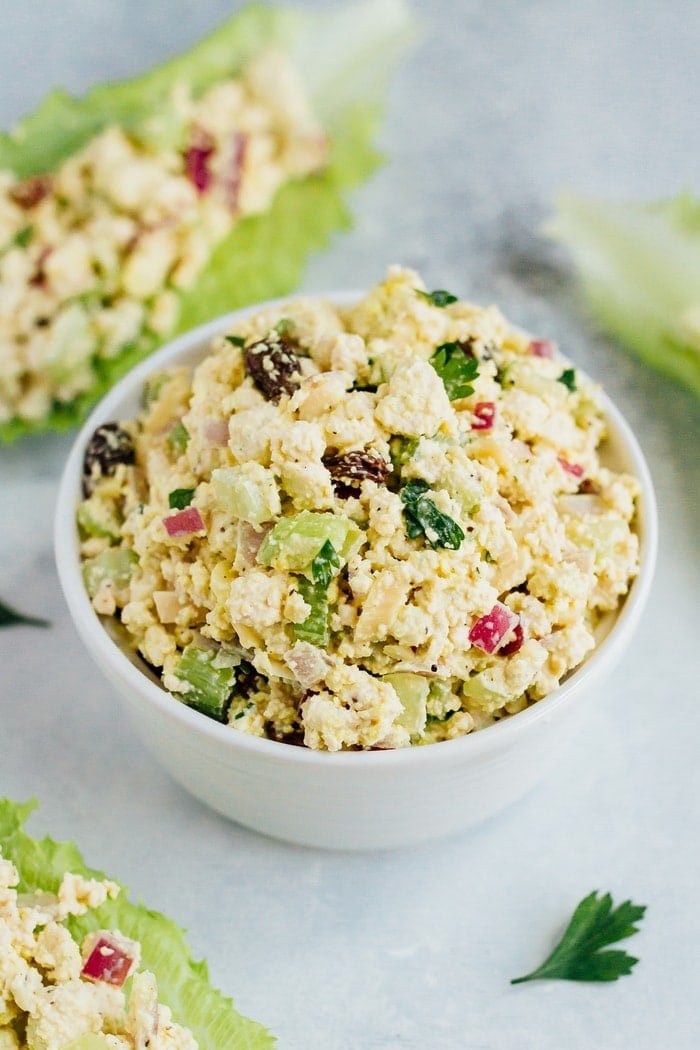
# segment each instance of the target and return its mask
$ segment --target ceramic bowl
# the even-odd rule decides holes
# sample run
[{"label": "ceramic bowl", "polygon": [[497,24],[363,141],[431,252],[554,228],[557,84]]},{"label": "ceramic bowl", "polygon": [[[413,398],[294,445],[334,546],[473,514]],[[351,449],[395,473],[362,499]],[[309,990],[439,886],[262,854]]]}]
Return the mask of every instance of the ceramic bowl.
[{"label": "ceramic bowl", "polygon": [[[606,465],[631,472],[640,480],[642,490],[637,526],[641,544],[641,569],[619,611],[602,622],[596,650],[552,694],[520,713],[463,738],[426,746],[388,751],[324,753],[248,735],[219,724],[173,699],[119,634],[118,624],[102,621],[92,609],[81,578],[75,510],[80,498],[84,449],[98,424],[133,417],[139,410],[143,382],[150,373],[175,365],[193,365],[205,354],[213,336],[230,329],[235,320],[262,307],[258,305],[215,320],[178,338],[132,370],[97,406],[76,438],[61,481],[55,521],[55,551],[59,575],[70,612],[90,655],[115,686],[134,729],[156,761],[193,795],[230,819],[270,836],[311,847],[350,849],[376,849],[409,846],[463,831],[500,811],[524,795],[564,753],[567,742],[590,709],[604,677],[617,666],[639,620],[650,589],[656,553],[657,523],[653,486],[641,450],[626,421],[607,397],[602,398],[610,432],[603,458]],[[324,297],[342,306],[357,301],[360,293],[329,293]]]}]

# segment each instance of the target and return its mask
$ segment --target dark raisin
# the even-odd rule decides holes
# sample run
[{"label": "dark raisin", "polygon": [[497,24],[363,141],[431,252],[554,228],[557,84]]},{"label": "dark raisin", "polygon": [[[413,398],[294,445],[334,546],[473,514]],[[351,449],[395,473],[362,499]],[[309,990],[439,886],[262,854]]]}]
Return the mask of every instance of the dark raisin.
[{"label": "dark raisin", "polygon": [[361,481],[368,479],[380,484],[385,482],[391,470],[391,466],[378,451],[370,449],[361,449],[342,454],[328,453],[323,457],[323,462],[331,475],[334,490],[339,497],[344,499],[361,494]]},{"label": "dark raisin", "polygon": [[9,190],[9,196],[18,206],[25,210],[33,208],[53,190],[53,176],[45,174],[32,177],[19,182]]},{"label": "dark raisin", "polygon": [[278,403],[283,393],[291,395],[300,387],[302,378],[299,358],[296,352],[297,345],[287,334],[272,330],[266,338],[246,347],[244,351],[244,361],[246,370],[255,384],[268,400]]},{"label": "dark raisin", "polygon": [[83,471],[83,492],[85,497],[89,497],[94,490],[96,484],[101,478],[112,476],[120,463],[129,464],[135,463],[135,452],[131,434],[112,421],[97,428],[91,438],[85,453]]},{"label": "dark raisin", "polygon": [[239,697],[247,698],[250,694],[258,689],[262,683],[259,675],[254,666],[243,659],[235,671],[236,693]]}]

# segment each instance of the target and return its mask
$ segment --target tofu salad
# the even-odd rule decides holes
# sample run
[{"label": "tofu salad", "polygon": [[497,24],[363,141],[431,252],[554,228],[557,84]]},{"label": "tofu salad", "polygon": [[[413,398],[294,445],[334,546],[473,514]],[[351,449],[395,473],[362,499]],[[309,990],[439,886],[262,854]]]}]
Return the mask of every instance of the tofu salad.
[{"label": "tofu salad", "polygon": [[217,338],[195,370],[177,368],[148,378],[139,417],[100,426],[85,455],[84,498],[77,511],[85,585],[97,613],[119,619],[131,643],[175,698],[238,731],[328,751],[400,748],[454,739],[514,714],[548,695],[592,650],[599,618],[618,607],[638,569],[637,479],[608,469],[599,458],[606,426],[596,387],[545,339],[531,339],[509,324],[495,307],[479,308],[443,291],[428,292],[416,272],[393,266],[385,280],[349,309],[306,298],[257,311]]},{"label": "tofu salad", "polygon": [[144,1050],[197,1050],[198,1043],[190,1032],[173,1021],[169,1008],[158,1001],[157,981],[151,972],[139,970],[140,944],[117,930],[95,929],[78,943],[71,934],[70,917],[83,916],[117,895],[120,887],[111,881],[86,878],[76,873],[65,872],[57,892],[18,893],[17,887],[20,880],[17,868],[0,854],[0,1050]]}]

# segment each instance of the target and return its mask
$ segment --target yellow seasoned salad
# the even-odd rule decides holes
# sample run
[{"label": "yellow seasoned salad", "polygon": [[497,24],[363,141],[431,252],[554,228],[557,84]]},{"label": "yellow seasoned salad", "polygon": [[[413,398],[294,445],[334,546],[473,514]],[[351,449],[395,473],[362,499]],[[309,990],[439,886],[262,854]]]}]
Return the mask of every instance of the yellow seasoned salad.
[{"label": "yellow seasoned salad", "polygon": [[[64,873],[57,892],[18,893],[20,878],[16,866],[0,854],[0,1050],[194,1050],[199,1046],[191,1032],[173,1021],[169,1008],[158,1001],[157,981],[151,972],[139,969],[141,944],[117,930],[96,930],[84,936],[79,944],[72,935],[69,926],[71,917],[83,916],[117,895],[120,887],[108,880],[91,879],[75,873]],[[128,999],[124,991],[129,980]]]},{"label": "yellow seasoned salad", "polygon": [[606,426],[595,386],[545,339],[531,339],[510,325],[495,307],[479,308],[441,290],[429,292],[416,272],[392,266],[386,279],[350,308],[308,298],[260,309],[217,338],[195,370],[177,368],[148,378],[139,417],[99,426],[85,452],[84,497],[77,511],[84,579],[95,611],[119,619],[131,642],[176,699],[238,731],[321,750],[389,749],[449,740],[491,724],[547,696],[595,645],[595,628],[602,614],[618,607],[637,571],[636,478],[607,469],[598,457]]}]

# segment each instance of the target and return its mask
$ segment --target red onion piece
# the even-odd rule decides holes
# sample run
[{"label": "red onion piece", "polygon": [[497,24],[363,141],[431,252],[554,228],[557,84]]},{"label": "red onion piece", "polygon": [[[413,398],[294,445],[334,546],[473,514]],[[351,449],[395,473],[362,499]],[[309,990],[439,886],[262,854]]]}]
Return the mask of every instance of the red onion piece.
[{"label": "red onion piece", "polygon": [[473,413],[476,418],[472,423],[472,430],[488,430],[492,428],[495,422],[496,410],[496,406],[494,402],[478,402],[474,408]]},{"label": "red onion piece", "polygon": [[103,934],[95,943],[83,964],[81,971],[83,977],[93,981],[101,981],[118,987],[122,986],[129,975],[134,964],[134,960],[117,941]]},{"label": "red onion piece", "polygon": [[511,641],[499,648],[498,653],[502,656],[509,656],[518,652],[522,646],[524,641],[524,634],[522,626],[519,621],[513,629],[513,637]]},{"label": "red onion piece", "polygon": [[185,173],[199,194],[206,192],[211,184],[212,178],[208,163],[210,157],[214,151],[214,142],[210,135],[200,129],[195,129],[192,143],[186,151],[184,156],[185,166]]},{"label": "red onion piece", "polygon": [[533,339],[530,343],[528,349],[531,355],[543,358],[552,359],[556,356],[557,346],[553,341],[544,339]]},{"label": "red onion piece", "polygon": [[198,508],[190,506],[176,513],[163,518],[163,523],[169,536],[174,537],[180,537],[189,536],[204,529],[204,522]]},{"label": "red onion piece", "polygon": [[223,420],[213,420],[203,424],[202,432],[204,440],[211,447],[226,447],[229,437],[229,430],[227,421]]},{"label": "red onion piece", "polygon": [[565,471],[578,478],[583,477],[584,471],[584,467],[579,464],[571,463],[561,456],[558,456],[557,459],[559,463]]},{"label": "red onion piece", "polygon": [[502,603],[497,602],[490,612],[477,620],[472,627],[469,633],[469,641],[476,647],[488,654],[493,654],[499,647],[502,641],[519,623],[519,616]]}]

